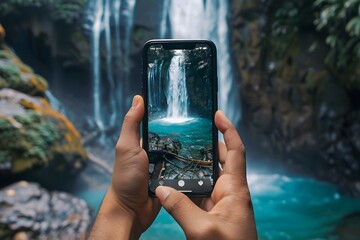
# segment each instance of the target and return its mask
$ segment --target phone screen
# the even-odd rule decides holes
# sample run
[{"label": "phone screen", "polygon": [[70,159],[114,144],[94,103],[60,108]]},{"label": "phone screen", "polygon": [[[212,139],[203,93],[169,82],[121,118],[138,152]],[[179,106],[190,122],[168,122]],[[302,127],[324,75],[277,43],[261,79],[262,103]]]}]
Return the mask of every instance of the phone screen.
[{"label": "phone screen", "polygon": [[176,42],[172,41],[161,43],[153,42],[144,48],[145,53],[146,91],[145,95],[146,111],[146,118],[144,132],[144,142],[149,158],[149,191],[153,193],[158,185],[165,185],[173,187],[190,195],[210,195],[217,176],[217,152],[217,131],[214,125],[214,116],[217,106],[216,50],[214,45],[207,41],[191,42]]}]

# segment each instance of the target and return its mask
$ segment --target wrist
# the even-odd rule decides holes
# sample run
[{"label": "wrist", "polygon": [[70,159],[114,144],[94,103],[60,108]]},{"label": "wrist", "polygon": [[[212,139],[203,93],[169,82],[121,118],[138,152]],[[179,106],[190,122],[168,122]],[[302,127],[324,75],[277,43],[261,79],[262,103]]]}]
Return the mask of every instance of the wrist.
[{"label": "wrist", "polygon": [[142,232],[140,225],[137,220],[136,214],[131,210],[122,205],[122,204],[116,197],[110,187],[104,198],[103,202],[101,205],[93,227],[92,231],[90,235],[90,239],[138,239]]}]

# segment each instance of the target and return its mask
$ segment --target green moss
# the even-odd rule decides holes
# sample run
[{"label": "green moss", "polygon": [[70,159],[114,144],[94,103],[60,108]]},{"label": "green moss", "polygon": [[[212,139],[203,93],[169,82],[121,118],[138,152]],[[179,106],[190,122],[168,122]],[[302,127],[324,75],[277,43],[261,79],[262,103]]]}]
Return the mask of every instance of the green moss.
[{"label": "green moss", "polygon": [[18,126],[14,126],[9,119],[0,118],[0,144],[2,147],[0,154],[0,162],[4,163],[9,162],[13,162],[20,159],[26,164],[27,159],[33,161],[35,158],[37,164],[46,164],[48,161],[50,151],[55,142],[61,137],[58,129],[55,124],[44,120],[38,113],[31,111],[28,114],[19,116],[15,116],[13,121],[16,121],[22,125],[20,128]]},{"label": "green moss", "polygon": [[47,84],[45,80],[40,76],[32,72],[31,68],[24,64],[14,55],[5,51],[0,51],[0,88],[11,88],[30,95],[35,96],[43,96],[47,88]]}]

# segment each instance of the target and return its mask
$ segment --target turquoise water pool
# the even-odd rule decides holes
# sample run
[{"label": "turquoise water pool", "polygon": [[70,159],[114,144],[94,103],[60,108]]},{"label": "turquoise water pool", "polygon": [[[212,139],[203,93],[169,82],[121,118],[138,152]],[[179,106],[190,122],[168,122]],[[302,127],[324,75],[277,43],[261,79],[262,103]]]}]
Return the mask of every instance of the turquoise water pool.
[{"label": "turquoise water pool", "polygon": [[[360,213],[360,199],[356,199],[344,196],[337,191],[336,187],[329,184],[316,181],[311,179],[274,174],[258,174],[249,172],[248,180],[251,191],[258,231],[260,239],[278,240],[285,239],[339,239],[334,233],[335,228],[339,225],[343,217],[353,213]],[[161,210],[153,225],[144,233],[141,239],[169,239],[169,236],[173,240],[186,238],[179,226],[166,211]],[[97,209],[105,191],[79,191],[77,195],[85,199],[92,208]]]},{"label": "turquoise water pool", "polygon": [[210,119],[202,118],[195,118],[178,119],[172,119],[166,118],[155,120],[149,122],[149,132],[153,132],[157,134],[161,137],[167,137],[169,136],[180,141],[182,145],[182,149],[179,153],[180,155],[195,158],[193,159],[201,158],[200,149],[207,146],[212,144],[212,122]]}]

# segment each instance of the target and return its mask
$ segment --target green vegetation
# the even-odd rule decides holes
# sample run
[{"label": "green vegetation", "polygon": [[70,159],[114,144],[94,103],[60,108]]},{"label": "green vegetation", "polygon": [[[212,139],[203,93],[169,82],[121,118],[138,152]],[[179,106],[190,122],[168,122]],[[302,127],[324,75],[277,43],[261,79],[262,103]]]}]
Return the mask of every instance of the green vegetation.
[{"label": "green vegetation", "polygon": [[6,16],[10,14],[20,14],[24,13],[25,7],[28,11],[32,9],[35,10],[37,9],[48,14],[55,20],[60,20],[58,19],[64,20],[68,23],[71,23],[77,20],[81,15],[85,5],[86,5],[88,0],[7,0],[2,2],[0,5],[0,16]]},{"label": "green vegetation", "polygon": [[[8,163],[11,167],[10,163],[13,159],[22,160],[26,166],[28,159],[30,163],[35,163],[37,164],[42,163],[46,164],[49,158],[47,154],[53,145],[60,137],[57,127],[49,121],[45,121],[39,114],[33,111],[29,111],[28,114],[24,115],[15,116],[12,121],[6,118],[0,118],[0,145],[4,147],[0,151],[0,164],[4,164]],[[23,167],[19,166],[16,170],[22,171],[31,166],[27,166]]]},{"label": "green vegetation", "polygon": [[324,62],[333,70],[333,73],[347,79],[346,82],[341,83],[348,87],[360,86],[359,74],[357,68],[359,68],[360,52],[360,0],[319,0],[315,1],[309,0],[284,0],[280,1],[269,1],[268,17],[271,24],[269,29],[270,43],[275,50],[274,52],[281,58],[286,54],[292,44],[299,39],[299,33],[308,32],[313,32],[319,36],[329,48]]},{"label": "green vegetation", "polygon": [[350,85],[356,81],[359,81],[358,77],[351,74],[346,74],[348,70],[352,70],[351,72],[355,71],[359,66],[360,56],[360,0],[318,0],[313,4],[318,11],[315,23],[318,31],[324,32],[326,35],[326,43],[330,46],[330,50],[326,60],[330,65],[335,66],[339,72],[348,76],[351,82]]},{"label": "green vegetation", "polygon": [[23,64],[19,58],[15,55],[9,51],[5,49],[4,50],[0,49],[0,89],[5,88],[11,88],[28,94],[34,96],[43,96],[47,88],[47,84],[45,80],[41,77],[33,72],[28,66]]}]

